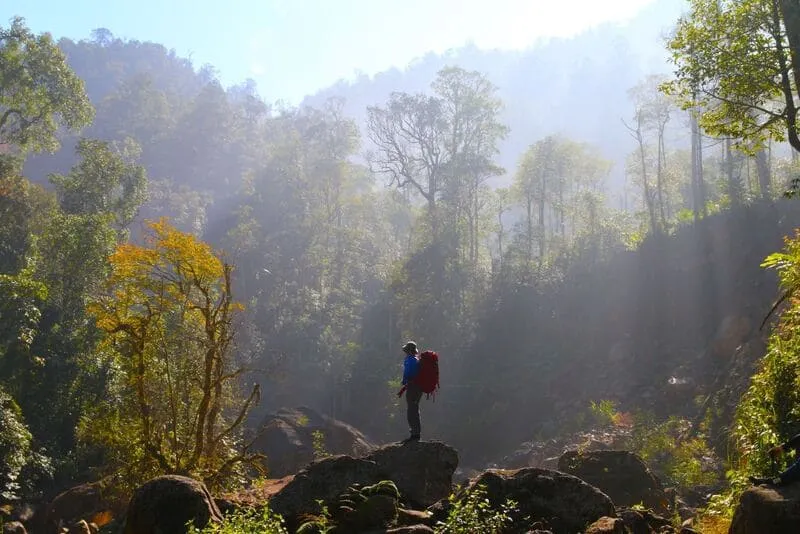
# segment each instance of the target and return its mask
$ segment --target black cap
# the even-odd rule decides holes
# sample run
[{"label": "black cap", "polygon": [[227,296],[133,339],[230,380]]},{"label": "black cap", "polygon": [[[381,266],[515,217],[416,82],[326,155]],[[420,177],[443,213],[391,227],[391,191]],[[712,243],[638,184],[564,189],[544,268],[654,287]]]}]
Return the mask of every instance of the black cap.
[{"label": "black cap", "polygon": [[401,349],[405,352],[411,352],[416,353],[417,351],[417,346],[415,342],[413,341],[408,341]]}]

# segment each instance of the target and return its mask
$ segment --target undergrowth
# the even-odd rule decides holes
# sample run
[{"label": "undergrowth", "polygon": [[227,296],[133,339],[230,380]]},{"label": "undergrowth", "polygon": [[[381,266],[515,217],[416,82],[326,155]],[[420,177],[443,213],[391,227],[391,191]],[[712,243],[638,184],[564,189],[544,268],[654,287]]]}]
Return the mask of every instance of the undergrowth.
[{"label": "undergrowth", "polygon": [[687,419],[673,416],[659,422],[652,413],[645,411],[622,412],[618,410],[617,404],[609,400],[603,400],[598,402],[591,402],[590,409],[595,423],[608,428],[614,428],[620,431],[620,446],[639,455],[651,469],[671,484],[683,489],[712,484],[719,481],[721,474],[716,467],[713,452],[707,442],[705,421],[695,430]]},{"label": "undergrowth", "polygon": [[289,534],[284,524],[283,518],[269,509],[268,506],[260,510],[245,508],[240,509],[226,516],[224,521],[220,523],[211,523],[201,530],[190,523],[188,534]]},{"label": "undergrowth", "polygon": [[485,486],[479,484],[458,497],[454,495],[450,496],[451,509],[446,520],[438,523],[435,530],[437,534],[472,534],[477,533],[494,534],[502,532],[506,525],[512,522],[511,514],[517,511],[517,503],[509,498],[498,510],[492,507],[487,495]]}]

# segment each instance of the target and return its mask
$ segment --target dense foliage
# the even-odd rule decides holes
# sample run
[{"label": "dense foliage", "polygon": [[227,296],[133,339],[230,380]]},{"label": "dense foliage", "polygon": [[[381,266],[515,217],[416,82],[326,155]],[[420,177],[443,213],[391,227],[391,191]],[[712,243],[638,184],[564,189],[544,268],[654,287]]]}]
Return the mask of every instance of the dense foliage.
[{"label": "dense foliage", "polygon": [[105,400],[87,409],[81,421],[80,432],[84,443],[96,445],[105,452],[104,465],[113,472],[123,468],[129,483],[142,482],[160,473],[191,474],[208,482],[231,479],[237,464],[250,458],[242,451],[240,426],[259,392],[257,385],[241,404],[235,378],[243,372],[233,362],[234,316],[242,308],[232,297],[232,266],[222,261],[209,247],[190,234],[180,232],[163,221],[149,223],[144,246],[127,243],[119,245],[110,257],[111,273],[104,286],[87,308],[105,337],[97,346],[98,365],[108,369]]},{"label": "dense foliage", "polygon": [[770,254],[763,262],[762,267],[778,270],[782,297],[777,301],[781,306],[778,320],[769,338],[768,349],[739,404],[731,428],[732,461],[728,477],[731,483],[728,491],[715,497],[707,513],[730,517],[739,494],[748,486],[747,476],[774,476],[795,459],[788,456],[777,463],[769,456],[769,449],[784,442],[800,431],[800,394],[796,385],[800,379],[800,352],[797,347],[800,340],[800,301],[797,296],[800,285],[800,232],[796,231],[794,235],[786,238],[784,251]]},{"label": "dense foliage", "polygon": [[191,523],[188,530],[189,534],[288,534],[288,530],[285,528],[283,519],[266,507],[260,510],[246,507],[226,515],[224,523],[211,523],[203,529],[199,529]]}]

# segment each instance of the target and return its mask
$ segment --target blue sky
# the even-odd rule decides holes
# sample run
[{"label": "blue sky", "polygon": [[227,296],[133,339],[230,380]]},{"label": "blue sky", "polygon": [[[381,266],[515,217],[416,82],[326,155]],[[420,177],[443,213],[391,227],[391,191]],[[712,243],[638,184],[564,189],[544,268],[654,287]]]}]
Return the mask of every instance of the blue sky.
[{"label": "blue sky", "polygon": [[158,42],[192,59],[196,67],[207,63],[216,66],[223,84],[230,85],[252,78],[257,82],[261,95],[271,102],[280,99],[296,105],[305,95],[359,72],[371,75],[394,66],[403,68],[413,59],[431,51],[439,53],[471,41],[481,48],[524,49],[540,39],[555,36],[568,36],[599,23],[629,18],[653,0],[230,0],[226,2],[199,0],[0,0],[0,25],[5,26],[13,15],[23,16],[35,32],[50,31],[55,37],[86,38],[94,28],[107,28],[119,37]]}]

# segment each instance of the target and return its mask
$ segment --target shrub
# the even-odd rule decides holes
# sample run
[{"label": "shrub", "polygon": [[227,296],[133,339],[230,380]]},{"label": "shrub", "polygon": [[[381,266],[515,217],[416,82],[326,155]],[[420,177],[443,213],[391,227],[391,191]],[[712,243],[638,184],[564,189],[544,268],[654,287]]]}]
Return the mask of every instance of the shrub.
[{"label": "shrub", "polygon": [[472,534],[477,532],[491,534],[502,532],[505,526],[512,521],[510,515],[517,510],[517,503],[509,499],[503,504],[499,510],[493,509],[487,496],[485,486],[479,485],[465,492],[462,496],[458,497],[451,495],[450,500],[452,505],[446,521],[437,523],[436,534]]},{"label": "shrub", "polygon": [[267,506],[260,510],[249,508],[242,508],[226,516],[222,523],[211,523],[201,530],[190,523],[188,534],[288,534],[283,518],[279,515],[272,512]]},{"label": "shrub", "polygon": [[0,500],[13,500],[18,499],[21,488],[19,477],[21,471],[29,461],[30,455],[31,434],[25,424],[19,407],[13,399],[0,388]]}]

